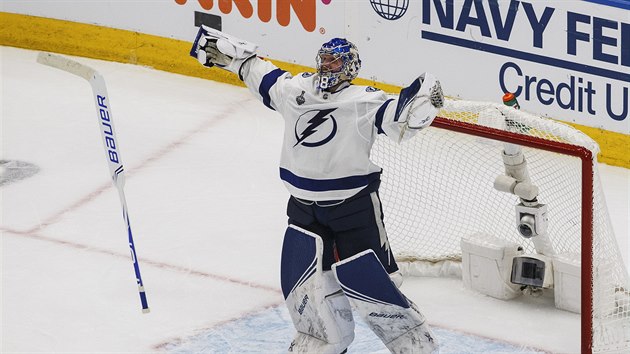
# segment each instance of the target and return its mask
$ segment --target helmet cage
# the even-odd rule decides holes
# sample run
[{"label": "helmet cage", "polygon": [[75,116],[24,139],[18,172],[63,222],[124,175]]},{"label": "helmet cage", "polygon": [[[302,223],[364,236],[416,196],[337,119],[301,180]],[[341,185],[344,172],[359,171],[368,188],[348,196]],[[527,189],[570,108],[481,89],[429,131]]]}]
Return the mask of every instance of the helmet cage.
[{"label": "helmet cage", "polygon": [[[334,38],[328,42],[324,43],[318,52],[316,58],[316,65],[319,76],[318,87],[323,90],[333,87],[344,81],[351,81],[356,78],[361,67],[361,61],[356,46],[347,40],[342,38]],[[337,60],[341,60],[342,64],[341,69],[336,71],[323,71],[322,66],[322,56],[331,55]]]}]

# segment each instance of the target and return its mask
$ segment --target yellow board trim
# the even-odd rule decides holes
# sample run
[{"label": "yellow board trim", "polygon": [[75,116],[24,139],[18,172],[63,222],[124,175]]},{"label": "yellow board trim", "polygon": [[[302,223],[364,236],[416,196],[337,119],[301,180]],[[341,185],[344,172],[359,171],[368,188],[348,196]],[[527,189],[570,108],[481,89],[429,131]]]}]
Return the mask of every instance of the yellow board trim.
[{"label": "yellow board trim", "polygon": [[[184,41],[136,32],[68,21],[12,13],[0,12],[0,45],[53,52],[111,61],[148,66],[156,69],[179,74],[213,80],[240,86],[245,86],[235,75],[220,69],[208,69],[200,66],[196,60],[188,55],[192,43]],[[599,161],[616,166],[630,168],[630,135],[623,134],[586,126],[567,123],[586,133],[599,144],[601,151],[598,157]],[[373,86],[391,93],[399,93],[400,87],[358,78],[354,81],[356,84]],[[279,61],[271,60],[274,64],[294,74],[306,71],[313,71],[313,68]]]}]

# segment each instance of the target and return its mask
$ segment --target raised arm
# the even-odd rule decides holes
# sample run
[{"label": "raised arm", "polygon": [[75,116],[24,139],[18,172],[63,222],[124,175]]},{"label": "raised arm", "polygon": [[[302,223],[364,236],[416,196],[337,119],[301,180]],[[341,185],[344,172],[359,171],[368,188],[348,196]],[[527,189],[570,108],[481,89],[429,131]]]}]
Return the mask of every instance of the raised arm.
[{"label": "raised arm", "polygon": [[423,73],[408,86],[400,90],[398,98],[387,101],[382,105],[377,114],[377,119],[382,121],[381,127],[385,134],[393,140],[399,142],[407,139],[413,136],[420,130],[430,125],[443,105],[444,101],[443,93],[440,83],[435,76],[429,73]]},{"label": "raised arm", "polygon": [[207,67],[217,67],[237,74],[253,94],[257,97],[270,109],[278,110],[281,105],[283,85],[284,79],[291,77],[289,73],[278,68],[270,62],[261,59],[256,56],[257,45],[211,28],[202,25],[196,37],[189,55],[198,59],[201,64]]},{"label": "raised arm", "polygon": [[201,64],[207,67],[211,67],[215,66],[237,74],[242,81],[243,79],[240,72],[244,63],[248,60],[256,57],[257,45],[203,25],[201,25],[198,32],[190,52],[190,55],[198,59]]}]

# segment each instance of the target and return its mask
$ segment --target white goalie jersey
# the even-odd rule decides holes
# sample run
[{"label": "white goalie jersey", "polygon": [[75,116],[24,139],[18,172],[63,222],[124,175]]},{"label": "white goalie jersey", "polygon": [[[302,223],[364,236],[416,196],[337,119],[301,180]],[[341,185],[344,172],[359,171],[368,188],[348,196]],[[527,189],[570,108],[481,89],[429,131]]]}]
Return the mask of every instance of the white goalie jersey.
[{"label": "white goalie jersey", "polygon": [[390,97],[382,91],[371,87],[350,85],[334,93],[318,90],[317,85],[317,74],[303,73],[294,77],[289,73],[278,68],[269,62],[258,58],[253,58],[245,63],[241,69],[241,74],[249,90],[268,107],[280,113],[285,120],[284,140],[280,164],[280,176],[291,195],[303,199],[317,201],[339,200],[351,197],[372,182],[380,178],[381,168],[370,160],[370,151],[378,134],[384,134],[396,141],[406,140],[417,133],[419,129],[405,130],[402,116],[407,111],[398,107],[398,97]]}]

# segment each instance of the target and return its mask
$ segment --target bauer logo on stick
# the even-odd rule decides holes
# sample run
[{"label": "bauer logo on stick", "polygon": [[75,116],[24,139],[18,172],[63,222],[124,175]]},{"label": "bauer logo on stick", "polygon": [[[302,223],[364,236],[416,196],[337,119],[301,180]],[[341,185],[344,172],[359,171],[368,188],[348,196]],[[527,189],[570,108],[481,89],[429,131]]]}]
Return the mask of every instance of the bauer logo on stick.
[{"label": "bauer logo on stick", "polygon": [[111,104],[106,103],[108,95],[104,79],[98,72],[88,66],[62,56],[50,53],[40,52],[36,62],[46,65],[65,71],[83,78],[90,83],[96,108],[97,118],[102,126],[101,133],[110,171],[110,175],[118,191],[121,204],[123,211],[123,217],[127,227],[128,243],[130,249],[143,313],[149,313],[150,311],[141,275],[131,229],[124,190],[124,171],[116,141],[113,119],[111,115]]},{"label": "bauer logo on stick", "polygon": [[112,126],[110,120],[110,116],[107,105],[105,104],[106,96],[97,95],[97,104],[99,108],[99,115],[101,119],[101,123],[103,127],[103,131],[104,141],[107,151],[108,155],[110,161],[114,163],[120,164],[118,154],[116,150],[116,144],[115,140]]}]

